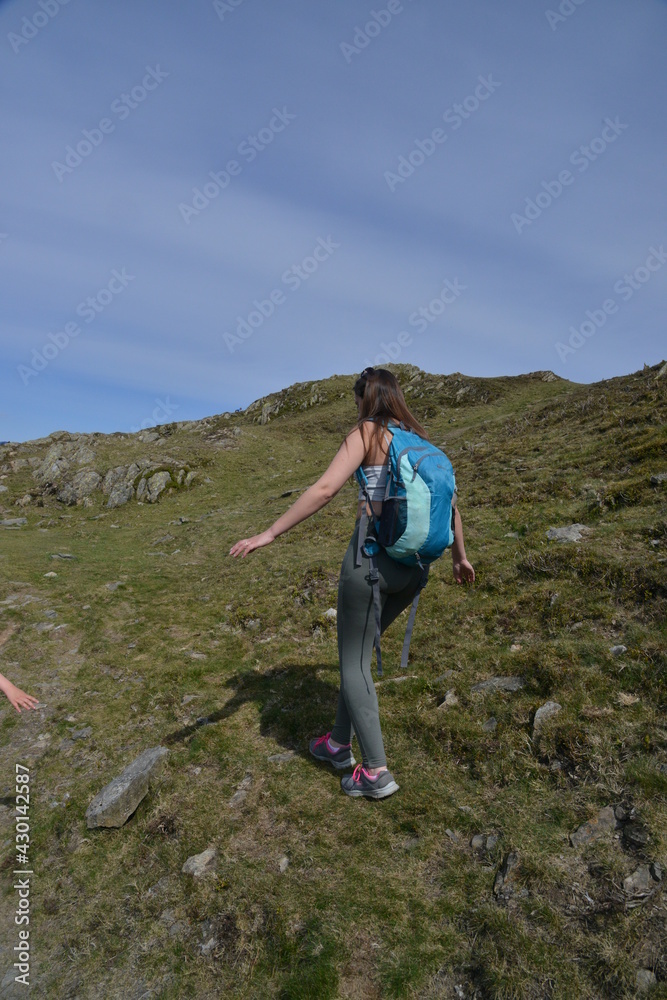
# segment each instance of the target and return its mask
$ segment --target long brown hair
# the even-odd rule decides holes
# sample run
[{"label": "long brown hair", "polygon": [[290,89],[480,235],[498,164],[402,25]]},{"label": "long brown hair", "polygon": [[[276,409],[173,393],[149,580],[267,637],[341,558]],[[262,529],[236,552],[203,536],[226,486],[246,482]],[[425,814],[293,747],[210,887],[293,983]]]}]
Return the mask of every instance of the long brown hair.
[{"label": "long brown hair", "polygon": [[421,437],[428,440],[428,434],[409,410],[400,386],[395,376],[386,369],[366,368],[356,381],[354,387],[355,396],[360,397],[362,401],[356,426],[361,430],[364,422],[372,418],[373,422],[372,433],[369,445],[374,440],[378,443],[380,439],[380,434],[386,429],[388,422],[403,423],[406,428],[415,432]]}]

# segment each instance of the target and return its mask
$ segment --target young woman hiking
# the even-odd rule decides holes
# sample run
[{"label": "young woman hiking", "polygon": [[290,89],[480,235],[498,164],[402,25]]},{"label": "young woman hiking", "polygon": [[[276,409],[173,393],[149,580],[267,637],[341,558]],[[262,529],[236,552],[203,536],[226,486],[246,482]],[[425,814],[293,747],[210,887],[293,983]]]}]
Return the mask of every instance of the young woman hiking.
[{"label": "young woman hiking", "polygon": [[[351,751],[352,734],[357,735],[363,762],[341,780],[341,787],[349,795],[382,798],[393,793],[399,786],[388,770],[380,726],[377,697],[371,674],[371,659],[375,636],[375,624],[368,558],[363,556],[360,565],[355,566],[360,522],[365,502],[360,489],[355,529],[344,557],[339,580],[337,626],[340,673],[340,688],[335,722],[332,731],[310,743],[310,752],[318,760],[330,762],[339,770],[356,764]],[[268,545],[279,536],[321,509],[335,496],[360,465],[364,467],[374,512],[377,517],[381,510],[387,472],[387,421],[402,423],[425,439],[427,434],[409,410],[397,380],[388,370],[366,368],[355,382],[354,393],[358,411],[357,425],[348,434],[327,470],[269,529],[250,538],[238,541],[229,551],[232,556],[246,556],[255,549]],[[421,580],[422,568],[398,563],[381,548],[376,557],[380,576],[381,622],[382,631],[411,603]],[[474,569],[466,559],[460,514],[455,508],[455,538],[452,548],[454,578],[458,583],[475,581]]]}]

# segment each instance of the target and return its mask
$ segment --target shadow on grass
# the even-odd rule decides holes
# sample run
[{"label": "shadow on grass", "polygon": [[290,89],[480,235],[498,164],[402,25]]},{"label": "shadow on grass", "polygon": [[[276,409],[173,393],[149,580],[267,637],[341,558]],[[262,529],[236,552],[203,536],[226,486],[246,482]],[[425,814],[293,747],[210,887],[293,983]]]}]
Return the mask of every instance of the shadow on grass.
[{"label": "shadow on grass", "polygon": [[[271,737],[286,748],[311,760],[308,749],[309,739],[332,728],[336,710],[338,691],[338,670],[330,664],[314,663],[282,663],[278,668],[261,672],[249,671],[232,676],[224,685],[234,693],[223,707],[165,736],[163,745],[185,744],[202,728],[228,719],[248,703],[255,703],[260,715],[260,731],[263,737]],[[322,671],[332,674],[333,683],[317,675]]]}]

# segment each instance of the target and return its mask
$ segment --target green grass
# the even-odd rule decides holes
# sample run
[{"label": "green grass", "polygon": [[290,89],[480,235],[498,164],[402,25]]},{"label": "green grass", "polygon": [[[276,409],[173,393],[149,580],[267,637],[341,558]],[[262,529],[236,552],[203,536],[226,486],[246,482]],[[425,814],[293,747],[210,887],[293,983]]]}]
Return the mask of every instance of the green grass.
[{"label": "green grass", "polygon": [[[27,527],[2,533],[0,601],[14,592],[42,598],[22,606],[1,605],[0,628],[19,626],[2,650],[1,671],[47,705],[41,712],[18,714],[7,704],[0,709],[1,796],[11,805],[14,761],[30,761],[34,781],[31,823],[36,996],[131,997],[150,987],[158,998],[455,998],[457,985],[479,1000],[634,997],[636,969],[652,968],[659,980],[650,997],[666,996],[663,886],[636,909],[623,905],[622,880],[644,862],[666,863],[665,567],[667,523],[664,486],[650,486],[651,475],[664,470],[665,384],[655,368],[590,386],[542,379],[539,375],[492,379],[429,375],[397,365],[410,405],[455,464],[467,551],[478,575],[473,588],[455,586],[446,556],[434,569],[419,606],[406,682],[396,684],[405,616],[383,638],[384,680],[378,691],[385,746],[401,791],[381,803],[349,799],[340,791],[339,776],[308,757],[308,740],[331,727],[338,689],[336,630],[324,612],[335,605],[338,571],[353,525],[357,489],[350,484],[319,514],[244,561],[228,558],[233,542],[268,525],[317,477],[355,419],[350,376],[296,385],[267,400],[283,407],[264,425],[258,421],[262,405],[185,428],[167,424],[160,447],[120,435],[97,436],[95,467],[99,472],[144,456],[199,472],[192,487],[163,494],[159,502],[107,511],[97,493],[92,507],[64,507],[51,496],[21,510],[12,503],[34,486],[29,468],[5,472],[4,517],[27,516]],[[88,830],[83,816],[92,797],[145,748],[162,744],[171,752],[149,793],[121,830]],[[646,847],[634,852],[615,836],[574,849],[568,835],[609,803],[633,809],[650,834]],[[198,881],[180,871],[186,859],[210,846],[219,849],[216,873]],[[547,528],[577,521],[592,529],[579,544],[549,543]],[[13,825],[5,816],[0,832],[6,901],[10,910]],[[519,853],[508,899],[496,898],[493,881],[510,849]],[[518,692],[470,692],[480,679],[518,674],[525,684]],[[535,710],[549,699],[563,708],[537,737],[531,729]],[[46,444],[0,449],[0,462],[46,454]],[[469,841],[477,833],[499,836],[491,852],[474,852]],[[248,771],[253,781],[241,806],[227,804]],[[241,428],[230,449],[209,440],[230,427]],[[65,629],[35,632],[49,608]],[[70,728],[93,727],[90,739],[65,745]],[[267,757],[291,749],[288,762],[269,763]],[[184,927],[170,935],[165,910]],[[438,707],[451,688],[459,705]],[[50,558],[61,550],[78,556],[73,562]],[[0,944],[15,944],[6,920]],[[199,949],[211,936],[218,942],[205,956]],[[622,643],[628,652],[615,658],[609,647]],[[492,715],[498,724],[491,734],[481,727]]]}]

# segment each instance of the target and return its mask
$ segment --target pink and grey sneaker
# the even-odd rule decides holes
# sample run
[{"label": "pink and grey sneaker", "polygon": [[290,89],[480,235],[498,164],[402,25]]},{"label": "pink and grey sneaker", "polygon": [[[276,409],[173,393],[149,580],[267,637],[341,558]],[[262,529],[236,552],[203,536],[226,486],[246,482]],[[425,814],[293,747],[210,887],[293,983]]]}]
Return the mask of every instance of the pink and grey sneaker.
[{"label": "pink and grey sneaker", "polygon": [[310,742],[309,747],[310,753],[318,760],[332,763],[335,768],[340,769],[354,766],[356,762],[351,750],[351,744],[337,748],[333,748],[329,742],[330,732],[323,736]]},{"label": "pink and grey sneaker", "polygon": [[392,794],[400,788],[389,771],[382,771],[375,776],[370,775],[368,771],[361,765],[357,765],[352,774],[344,776],[341,780],[341,787],[346,794],[353,797],[363,796],[375,799],[383,798]]}]

